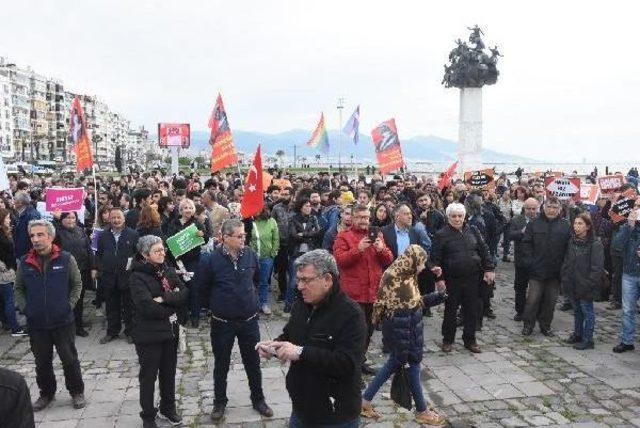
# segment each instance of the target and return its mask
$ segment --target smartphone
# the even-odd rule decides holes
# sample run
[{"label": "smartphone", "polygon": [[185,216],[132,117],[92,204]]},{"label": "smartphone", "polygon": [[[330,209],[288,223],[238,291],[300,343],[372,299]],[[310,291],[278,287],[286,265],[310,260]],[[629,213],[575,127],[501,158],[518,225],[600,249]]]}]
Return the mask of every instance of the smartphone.
[{"label": "smartphone", "polygon": [[369,234],[368,236],[371,241],[372,242],[373,242],[377,239],[379,231],[377,226],[371,226],[369,229]]}]

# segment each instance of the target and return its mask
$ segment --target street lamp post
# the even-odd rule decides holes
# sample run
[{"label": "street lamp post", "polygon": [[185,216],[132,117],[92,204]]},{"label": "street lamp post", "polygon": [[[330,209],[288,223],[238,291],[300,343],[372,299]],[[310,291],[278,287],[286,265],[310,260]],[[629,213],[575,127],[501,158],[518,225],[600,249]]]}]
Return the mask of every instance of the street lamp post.
[{"label": "street lamp post", "polygon": [[338,140],[338,161],[339,167],[338,169],[341,173],[341,151],[342,147],[341,146],[342,124],[342,111],[344,107],[344,99],[343,97],[339,97],[337,107],[339,115],[339,119]]}]

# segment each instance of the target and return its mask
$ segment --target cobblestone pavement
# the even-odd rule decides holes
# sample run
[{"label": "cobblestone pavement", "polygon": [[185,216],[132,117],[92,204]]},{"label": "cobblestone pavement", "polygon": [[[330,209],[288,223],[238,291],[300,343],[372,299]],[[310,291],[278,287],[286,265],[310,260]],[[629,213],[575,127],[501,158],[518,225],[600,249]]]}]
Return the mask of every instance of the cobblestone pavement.
[{"label": "cobblestone pavement", "polygon": [[[434,317],[426,319],[425,338],[426,353],[423,362],[422,381],[429,399],[448,419],[452,426],[505,427],[539,426],[640,426],[640,353],[613,354],[610,349],[616,344],[620,322],[620,311],[605,310],[605,303],[596,303],[596,350],[576,351],[561,341],[572,330],[572,314],[557,311],[553,324],[556,337],[548,338],[536,331],[531,337],[520,336],[521,324],[512,320],[513,312],[512,263],[503,263],[498,270],[496,295],[493,299],[497,320],[485,320],[484,328],[478,335],[483,354],[471,354],[462,347],[460,333],[453,352],[447,356],[438,349],[443,306],[434,308]],[[138,365],[134,347],[121,340],[100,346],[97,341],[104,332],[105,319],[91,311],[86,317],[94,322],[89,338],[76,338],[86,388],[87,408],[72,410],[69,396],[65,389],[59,359],[54,362],[58,383],[57,399],[50,408],[36,414],[37,427],[53,428],[90,427],[140,427],[138,396]],[[209,417],[212,407],[212,353],[206,323],[198,330],[188,329],[188,350],[179,356],[176,392],[185,427],[212,427]],[[251,407],[246,379],[237,346],[233,353],[228,385],[229,402],[223,426],[241,427],[285,427],[291,406],[283,381],[287,368],[276,361],[264,362],[262,371],[265,394],[276,415],[270,419],[262,419]],[[33,359],[27,338],[15,339],[4,333],[0,337],[0,360],[4,366],[19,371],[26,377],[34,400],[38,396]],[[389,381],[374,399],[374,404],[383,417],[377,421],[362,421],[369,427],[416,427],[412,413],[395,407],[389,398]],[[286,319],[280,311],[262,318],[260,324],[262,338],[272,338],[279,334]],[[368,357],[379,366],[386,359],[380,351],[380,333],[376,331]]]}]

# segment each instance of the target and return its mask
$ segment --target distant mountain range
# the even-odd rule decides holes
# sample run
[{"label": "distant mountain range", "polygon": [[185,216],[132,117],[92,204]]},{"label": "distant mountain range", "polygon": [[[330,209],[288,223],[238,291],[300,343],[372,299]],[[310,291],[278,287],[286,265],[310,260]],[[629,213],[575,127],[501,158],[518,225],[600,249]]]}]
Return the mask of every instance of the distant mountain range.
[{"label": "distant mountain range", "polygon": [[[288,158],[293,157],[295,144],[297,157],[307,157],[310,163],[314,162],[316,155],[322,153],[305,145],[312,133],[307,130],[296,129],[274,134],[236,130],[232,132],[237,150],[249,154],[254,152],[258,142],[262,144],[262,152],[273,157],[278,150],[283,150]],[[402,148],[406,160],[415,161],[448,162],[457,158],[457,142],[435,136],[418,136],[401,140]],[[346,135],[342,135],[342,156],[343,162],[349,162],[352,152],[355,159],[360,162],[373,161],[375,156],[371,135],[360,134],[358,146],[354,144]],[[516,163],[537,162],[533,159],[509,154],[487,149],[483,149],[483,161],[490,163]],[[202,150],[209,151],[209,131],[191,131],[191,150],[196,153]],[[331,148],[330,158],[338,158],[338,131],[333,130],[328,131]]]}]

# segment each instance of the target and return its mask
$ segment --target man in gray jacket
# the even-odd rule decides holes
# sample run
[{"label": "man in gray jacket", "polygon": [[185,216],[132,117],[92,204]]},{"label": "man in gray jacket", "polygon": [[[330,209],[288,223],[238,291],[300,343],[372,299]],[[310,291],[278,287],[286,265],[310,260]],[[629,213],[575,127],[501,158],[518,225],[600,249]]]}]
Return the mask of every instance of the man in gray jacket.
[{"label": "man in gray jacket", "polygon": [[280,243],[278,253],[274,262],[274,270],[277,276],[279,291],[278,301],[284,300],[287,288],[287,274],[289,263],[289,222],[293,215],[293,211],[291,201],[291,188],[281,189],[279,202],[273,207],[271,215],[276,221],[278,225]]}]

